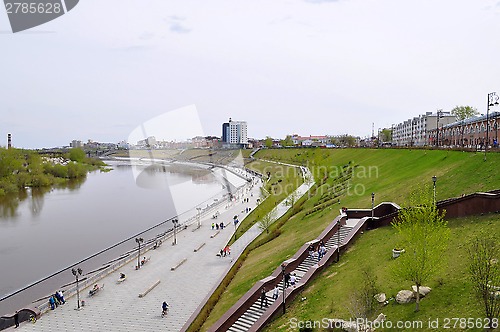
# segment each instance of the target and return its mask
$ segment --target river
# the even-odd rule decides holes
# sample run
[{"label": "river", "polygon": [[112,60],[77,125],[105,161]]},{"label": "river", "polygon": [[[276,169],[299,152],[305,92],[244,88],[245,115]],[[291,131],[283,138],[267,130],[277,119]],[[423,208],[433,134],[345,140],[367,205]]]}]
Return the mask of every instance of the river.
[{"label": "river", "polygon": [[[30,189],[13,198],[4,199],[0,203],[0,298],[69,266],[95,253],[175,216],[192,214],[195,207],[204,207],[221,199],[228,189],[227,183],[210,171],[184,165],[166,166],[131,165],[131,161],[107,161],[113,170],[109,172],[96,171],[88,174],[86,180],[73,183],[63,188],[55,188],[43,191]],[[0,316],[19,306],[23,306],[35,299],[30,297],[46,295],[49,290],[43,289],[36,292],[24,292],[17,296],[0,302]],[[127,243],[128,247],[119,249],[100,258],[98,262],[86,266],[87,270],[105,263],[105,259],[113,259],[126,250],[133,247],[136,243]],[[60,287],[62,282],[74,280],[70,272],[64,271],[63,278],[44,287]],[[231,174],[233,183],[239,181]]]}]

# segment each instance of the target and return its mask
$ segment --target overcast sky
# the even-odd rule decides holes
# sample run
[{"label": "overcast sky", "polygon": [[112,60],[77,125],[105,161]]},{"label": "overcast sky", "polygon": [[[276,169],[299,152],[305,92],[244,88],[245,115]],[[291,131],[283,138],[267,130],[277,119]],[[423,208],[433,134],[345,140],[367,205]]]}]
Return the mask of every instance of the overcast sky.
[{"label": "overcast sky", "polygon": [[[295,133],[302,135],[345,134],[370,136],[373,122],[376,130],[429,111],[448,110],[457,105],[472,105],[485,114],[487,93],[500,90],[500,0],[272,0],[171,1],[163,0],[81,0],[75,8],[58,19],[24,32],[12,34],[5,10],[0,11],[0,145],[6,145],[7,132],[12,132],[14,146],[32,148],[67,145],[72,139],[111,142],[126,141],[135,128],[168,112],[195,108],[205,135],[221,135],[221,124],[229,119],[248,121],[248,137],[282,137]],[[160,138],[171,139],[181,126],[170,122],[162,133],[151,133]]]}]

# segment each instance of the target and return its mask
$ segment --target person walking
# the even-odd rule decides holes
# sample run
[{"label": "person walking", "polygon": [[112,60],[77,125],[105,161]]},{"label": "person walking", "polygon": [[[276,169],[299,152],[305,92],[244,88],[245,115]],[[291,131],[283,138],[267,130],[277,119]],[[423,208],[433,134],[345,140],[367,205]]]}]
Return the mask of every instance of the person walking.
[{"label": "person walking", "polygon": [[162,317],[166,316],[168,312],[168,309],[169,305],[165,300],[162,305]]},{"label": "person walking", "polygon": [[50,296],[49,301],[50,307],[51,305],[51,310],[55,310],[55,300],[53,296]]},{"label": "person walking", "polygon": [[65,304],[65,301],[64,296],[61,290],[58,290],[55,294],[55,295],[57,299],[61,304]]},{"label": "person walking", "polygon": [[261,308],[265,305],[267,308],[268,306],[268,302],[266,294],[266,289],[263,287],[261,291],[261,299],[260,308]]},{"label": "person walking", "polygon": [[275,301],[278,297],[279,293],[279,287],[280,286],[276,285],[273,292],[273,298]]},{"label": "person walking", "polygon": [[288,288],[290,283],[290,274],[289,272],[285,274],[285,288]]}]

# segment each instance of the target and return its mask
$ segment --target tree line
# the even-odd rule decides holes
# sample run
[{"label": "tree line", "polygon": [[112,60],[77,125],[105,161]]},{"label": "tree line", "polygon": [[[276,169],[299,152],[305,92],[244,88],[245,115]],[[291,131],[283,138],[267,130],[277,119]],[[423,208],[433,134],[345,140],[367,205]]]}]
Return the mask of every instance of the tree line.
[{"label": "tree line", "polygon": [[[44,187],[64,183],[71,179],[84,178],[90,170],[94,170],[104,165],[103,161],[87,158],[84,151],[80,149],[72,149],[67,153],[54,154],[49,157],[43,157],[35,151],[12,148],[8,149],[4,148],[0,148],[0,196],[10,193],[14,193],[28,187]],[[52,162],[57,157],[65,163]]]}]

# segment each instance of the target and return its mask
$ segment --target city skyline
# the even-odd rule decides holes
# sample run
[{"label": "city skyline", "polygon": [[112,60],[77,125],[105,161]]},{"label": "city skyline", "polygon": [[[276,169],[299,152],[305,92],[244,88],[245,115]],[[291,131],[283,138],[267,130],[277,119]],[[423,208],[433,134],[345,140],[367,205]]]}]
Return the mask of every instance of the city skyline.
[{"label": "city skyline", "polygon": [[2,46],[0,93],[1,106],[0,145],[6,145],[7,133],[12,133],[14,147],[37,148],[58,146],[74,139],[114,142],[125,140],[141,124],[161,115],[191,105],[196,105],[203,134],[221,136],[220,125],[230,117],[248,121],[248,137],[263,138],[267,136],[283,138],[288,134],[312,135],[347,134],[363,137],[371,135],[373,122],[375,132],[414,116],[439,109],[449,110],[458,105],[471,105],[486,114],[487,94],[499,90],[500,67],[496,62],[500,47],[496,34],[500,29],[500,2],[496,0],[472,1],[395,1],[362,2],[349,0],[304,0],[269,2],[175,2],[154,0],[146,5],[136,1],[105,1],[88,0],[80,3],[69,13],[44,25],[16,34],[11,34],[6,11],[0,11],[0,42]]}]

